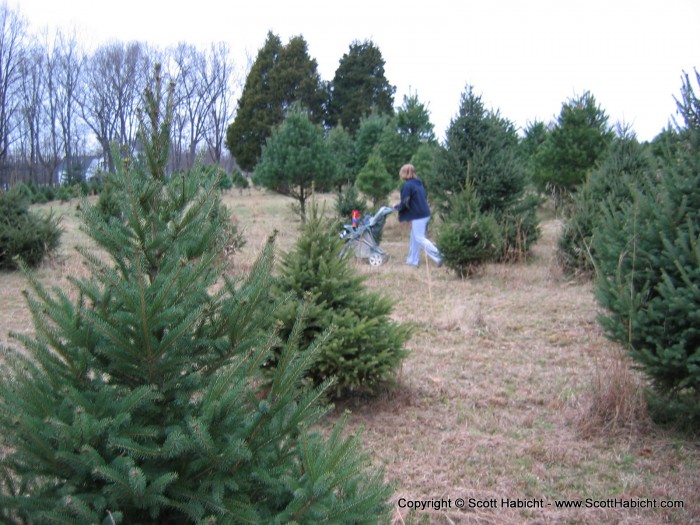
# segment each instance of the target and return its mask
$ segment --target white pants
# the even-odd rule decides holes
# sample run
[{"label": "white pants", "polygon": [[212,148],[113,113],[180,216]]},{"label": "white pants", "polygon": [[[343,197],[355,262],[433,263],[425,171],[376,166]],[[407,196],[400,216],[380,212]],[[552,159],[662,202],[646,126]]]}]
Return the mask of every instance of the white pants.
[{"label": "white pants", "polygon": [[442,259],[442,255],[436,246],[429,240],[425,236],[426,230],[430,217],[414,220],[412,222],[408,256],[406,260],[406,264],[415,266],[419,266],[421,247],[432,260],[439,264]]}]

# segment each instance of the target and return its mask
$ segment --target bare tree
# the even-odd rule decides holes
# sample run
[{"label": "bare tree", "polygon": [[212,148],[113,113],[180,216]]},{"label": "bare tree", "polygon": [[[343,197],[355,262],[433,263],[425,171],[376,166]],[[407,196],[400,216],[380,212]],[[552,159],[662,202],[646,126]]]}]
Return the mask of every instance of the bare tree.
[{"label": "bare tree", "polygon": [[7,3],[1,3],[0,8],[0,187],[8,186],[9,182],[8,163],[11,143],[13,139],[12,131],[17,122],[15,114],[18,108],[18,97],[16,96],[21,78],[20,74],[21,56],[27,23],[17,12],[9,8]]},{"label": "bare tree", "polygon": [[234,80],[234,65],[231,61],[229,48],[227,44],[221,42],[211,46],[209,54],[209,73],[212,79],[211,102],[211,107],[208,117],[207,131],[205,138],[208,148],[213,160],[217,164],[221,164],[227,127],[234,117],[235,111],[235,102],[233,98],[232,84]]},{"label": "bare tree", "polygon": [[136,108],[139,102],[141,93],[145,85],[150,62],[144,44],[137,42],[125,43],[116,42],[99,47],[87,61],[83,81],[84,86],[80,100],[81,115],[94,134],[101,147],[105,162],[110,171],[114,171],[114,161],[111,148],[113,144],[133,152],[136,127]]},{"label": "bare tree", "polygon": [[198,149],[206,139],[212,109],[217,97],[217,80],[210,69],[207,55],[190,44],[180,43],[171,53],[172,70],[171,77],[175,83],[175,101],[174,128],[176,139],[174,152],[180,156],[179,161],[175,168],[190,168],[194,164]]},{"label": "bare tree", "polygon": [[46,85],[43,74],[43,64],[45,57],[43,50],[36,45],[25,49],[20,65],[20,83],[19,100],[21,120],[19,134],[19,139],[22,161],[27,167],[30,181],[37,183],[45,183],[50,181],[44,172],[39,181],[43,158],[41,132],[43,125],[43,102],[46,95]]},{"label": "bare tree", "polygon": [[80,97],[80,78],[82,74],[85,61],[85,53],[79,45],[75,32],[68,36],[61,32],[57,32],[51,42],[47,41],[47,76],[49,95],[49,115],[51,130],[51,136],[50,140],[57,159],[63,157],[67,169],[72,170],[78,155],[84,152],[80,149],[86,142],[86,137],[81,134],[77,101]]}]

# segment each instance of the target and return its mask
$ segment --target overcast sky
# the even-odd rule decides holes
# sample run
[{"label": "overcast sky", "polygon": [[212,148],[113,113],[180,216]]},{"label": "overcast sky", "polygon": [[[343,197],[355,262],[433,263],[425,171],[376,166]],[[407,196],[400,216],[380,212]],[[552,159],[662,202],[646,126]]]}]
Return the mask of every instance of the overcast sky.
[{"label": "overcast sky", "polygon": [[246,56],[255,56],[270,29],[286,43],[293,35],[303,36],[324,80],[332,80],[340,59],[352,42],[370,40],[382,51],[387,79],[396,89],[395,105],[400,107],[404,94],[413,93],[428,107],[436,133],[440,139],[459,109],[460,96],[470,84],[489,109],[497,110],[521,129],[534,120],[551,121],[557,117],[564,102],[589,90],[609,117],[610,124],[625,123],[632,127],[640,140],[652,140],[676,114],[675,96],[680,94],[682,74],[700,67],[700,0],[477,0],[432,0],[421,2],[399,2],[391,0],[355,0],[348,2],[313,0],[282,1],[262,0],[20,0],[14,4],[36,32],[45,28],[75,31],[88,50],[109,40],[138,40],[164,47],[183,41],[202,46],[219,40],[229,43],[240,72],[246,67]]}]

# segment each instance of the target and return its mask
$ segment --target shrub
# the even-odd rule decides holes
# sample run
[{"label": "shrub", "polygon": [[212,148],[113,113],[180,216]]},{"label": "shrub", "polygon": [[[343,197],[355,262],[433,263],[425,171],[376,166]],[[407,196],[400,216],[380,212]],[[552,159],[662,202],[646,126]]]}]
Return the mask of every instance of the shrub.
[{"label": "shrub", "polygon": [[0,192],[0,270],[12,270],[18,268],[18,260],[22,260],[28,267],[34,267],[40,264],[46,255],[58,248],[61,236],[60,219],[51,213],[46,217],[41,217],[29,210],[28,194],[24,191],[26,185],[23,189],[15,187],[7,192]]}]

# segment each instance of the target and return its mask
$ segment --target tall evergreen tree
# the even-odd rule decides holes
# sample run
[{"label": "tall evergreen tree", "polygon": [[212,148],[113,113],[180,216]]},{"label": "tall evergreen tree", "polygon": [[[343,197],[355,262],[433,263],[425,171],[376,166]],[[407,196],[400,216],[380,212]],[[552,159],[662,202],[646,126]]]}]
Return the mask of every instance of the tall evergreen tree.
[{"label": "tall evergreen tree", "polygon": [[[30,274],[33,292],[27,295],[36,331],[34,336],[16,335],[26,350],[3,349],[4,365],[0,371],[0,443],[0,520],[4,523],[139,524],[206,523],[375,523],[385,519],[387,490],[379,475],[368,473],[356,440],[346,440],[338,426],[328,438],[310,430],[326,410],[320,402],[324,387],[309,391],[301,386],[304,374],[319,351],[316,341],[299,348],[299,324],[284,343],[272,328],[278,304],[270,302],[268,293],[272,281],[273,245],[270,241],[249,275],[238,282],[223,276],[219,253],[226,236],[226,218],[216,212],[216,181],[201,189],[201,173],[165,176],[169,153],[171,104],[163,102],[158,77],[153,90],[147,92],[140,133],[144,156],[119,163],[115,181],[125,220],[109,220],[87,203],[81,206],[84,229],[98,249],[81,251],[92,275],[71,279],[77,299],[59,288],[49,292]],[[262,374],[260,365],[282,346],[279,364],[269,381]]]},{"label": "tall evergreen tree", "polygon": [[263,146],[275,127],[283,121],[287,111],[295,102],[304,105],[309,111],[311,120],[316,123],[321,123],[324,115],[323,108],[325,94],[315,60],[310,58],[305,40],[300,36],[293,37],[285,47],[279,37],[270,32],[263,47],[259,50],[256,60],[249,73],[239,103],[236,117],[227,130],[226,145],[243,170],[252,171],[257,163]]},{"label": "tall evergreen tree", "polygon": [[361,119],[374,111],[387,115],[393,115],[393,107],[395,87],[390,85],[385,76],[385,62],[378,47],[371,41],[360,42],[356,41],[351,44],[348,53],[344,54],[329,86],[329,99],[327,105],[327,126],[333,127],[339,124],[343,126],[354,136],[359,128]]}]

